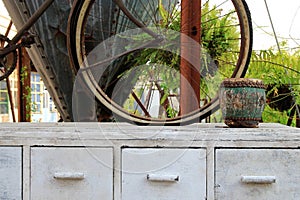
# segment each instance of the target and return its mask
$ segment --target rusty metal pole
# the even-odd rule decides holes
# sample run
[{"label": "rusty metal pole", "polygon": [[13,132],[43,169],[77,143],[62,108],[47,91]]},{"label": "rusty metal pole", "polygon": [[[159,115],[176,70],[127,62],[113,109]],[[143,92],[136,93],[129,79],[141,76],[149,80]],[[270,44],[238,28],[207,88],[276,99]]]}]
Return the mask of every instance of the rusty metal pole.
[{"label": "rusty metal pole", "polygon": [[18,84],[18,121],[21,122],[30,122],[31,120],[31,115],[30,117],[31,111],[31,100],[30,91],[29,91],[31,87],[30,78],[31,71],[30,66],[30,59],[25,49],[26,48],[19,48],[18,52],[19,54],[18,59],[19,57],[18,67],[17,65],[19,79]]},{"label": "rusty metal pole", "polygon": [[[7,88],[10,104],[11,111],[13,120],[13,122],[16,122],[16,119],[14,109],[14,104],[11,88],[9,77],[9,75],[6,79],[6,82]],[[9,34],[11,30],[13,23],[11,19],[10,22],[8,26],[4,36],[7,37],[8,37]],[[2,48],[5,46],[5,42],[3,40],[0,45],[1,49]]]},{"label": "rusty metal pole", "polygon": [[14,104],[13,97],[11,89],[10,80],[8,76],[6,79],[6,81],[7,89],[10,103],[10,107],[12,115],[13,121],[14,122],[16,122],[16,118],[14,108]]},{"label": "rusty metal pole", "polygon": [[[181,75],[180,98],[180,114],[184,115],[192,111],[197,110],[200,106],[200,65],[201,57],[200,59],[201,50],[200,46],[201,34],[201,0],[181,0],[181,32],[183,35],[181,38],[181,60],[180,71]],[[190,42],[192,38],[194,41]],[[191,62],[186,61],[190,60]],[[196,41],[196,43],[193,42]]]}]

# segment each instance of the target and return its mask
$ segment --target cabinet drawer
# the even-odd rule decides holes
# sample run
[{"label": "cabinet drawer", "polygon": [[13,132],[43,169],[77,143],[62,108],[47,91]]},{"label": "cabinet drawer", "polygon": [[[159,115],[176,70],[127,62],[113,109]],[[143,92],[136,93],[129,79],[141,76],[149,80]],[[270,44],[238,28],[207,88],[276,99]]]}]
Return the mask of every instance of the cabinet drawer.
[{"label": "cabinet drawer", "polygon": [[216,198],[222,200],[231,199],[247,199],[251,200],[262,199],[300,199],[300,151],[296,149],[295,150],[291,149],[218,149],[216,152]]},{"label": "cabinet drawer", "polygon": [[31,199],[68,199],[77,200],[88,199],[92,200],[94,199],[109,200],[113,199],[113,156],[112,149],[108,148],[69,148],[65,147],[57,148],[44,148],[36,147],[31,149]]},{"label": "cabinet drawer", "polygon": [[22,199],[22,178],[21,180],[22,174],[22,151],[21,147],[0,147],[0,199]]},{"label": "cabinet drawer", "polygon": [[206,195],[206,151],[203,149],[147,149],[129,148],[127,149],[123,149],[122,154],[122,200],[158,200],[156,199],[165,200],[176,200],[174,199],[183,200],[181,199],[198,200],[205,199]]}]

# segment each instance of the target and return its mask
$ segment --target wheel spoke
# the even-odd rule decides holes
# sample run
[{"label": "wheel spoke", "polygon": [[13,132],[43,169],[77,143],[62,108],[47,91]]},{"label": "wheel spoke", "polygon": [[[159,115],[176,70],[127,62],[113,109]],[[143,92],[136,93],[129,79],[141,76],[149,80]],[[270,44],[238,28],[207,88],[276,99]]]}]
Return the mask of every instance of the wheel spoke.
[{"label": "wheel spoke", "polygon": [[132,91],[131,94],[135,100],[138,104],[145,114],[145,116],[150,117],[151,117],[148,111],[140,100],[139,97],[135,94],[136,93]]},{"label": "wheel spoke", "polygon": [[[118,36],[109,43],[104,43],[104,50],[108,55],[101,61],[97,63],[96,67],[109,64],[102,77],[93,77],[97,81],[89,86],[95,88],[97,99],[118,116],[140,123],[161,123],[177,123],[183,120],[202,119],[209,115],[218,108],[218,102],[217,91],[222,79],[230,77],[242,77],[246,72],[251,53],[252,43],[252,32],[251,19],[248,8],[244,0],[203,0],[201,6],[201,29],[201,54],[199,53],[201,61],[200,75],[201,75],[199,99],[208,101],[204,106],[187,113],[179,112],[182,91],[180,79],[181,57],[181,48],[176,46],[181,37],[167,35],[169,30],[181,32],[180,24],[187,25],[191,20],[182,21],[181,17],[188,7],[180,2],[184,0],[101,0],[85,1],[75,0],[74,12],[70,15],[74,17],[68,32],[74,35],[84,35],[78,40],[71,36],[70,49],[74,49],[72,55],[79,70],[81,64],[100,43],[105,42],[112,36]],[[171,50],[174,46],[174,51],[170,52],[159,49],[153,49],[156,45],[149,46],[145,45],[138,48],[138,44],[145,44],[147,34],[155,38],[166,37],[168,42],[166,46]],[[130,37],[118,34],[138,28],[144,31]],[[119,95],[120,91],[126,96],[118,98],[111,95]],[[117,84],[126,83],[128,88],[124,89]],[[159,114],[149,114],[157,111],[156,106],[158,106]],[[119,44],[119,42],[129,41],[129,44],[123,43]],[[195,58],[199,59],[196,54],[191,59]],[[132,44],[136,45],[136,49],[131,46]],[[134,104],[136,108],[128,106]]]}]

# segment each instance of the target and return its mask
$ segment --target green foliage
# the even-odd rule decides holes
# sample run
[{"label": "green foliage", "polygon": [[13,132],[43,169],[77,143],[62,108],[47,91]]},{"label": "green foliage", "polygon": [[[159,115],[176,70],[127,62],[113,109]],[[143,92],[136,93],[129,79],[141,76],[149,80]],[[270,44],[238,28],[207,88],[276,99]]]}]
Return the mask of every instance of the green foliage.
[{"label": "green foliage", "polygon": [[[236,59],[236,55],[231,55],[233,54],[224,52],[238,52],[239,45],[239,41],[232,38],[238,38],[238,31],[236,27],[227,24],[237,24],[235,19],[230,13],[223,16],[221,9],[214,6],[211,8],[207,2],[202,8],[202,30],[201,36],[202,46],[201,65],[201,93],[201,99],[209,99],[215,97],[219,84],[224,77],[230,77],[235,66],[230,64],[231,60]],[[180,41],[180,34],[173,34],[168,32],[167,30],[177,31],[179,33],[181,28],[181,11],[175,8],[166,8],[162,0],[158,0],[158,12],[160,16],[155,26],[166,32],[166,36],[169,42],[159,49],[146,48],[138,52],[131,54],[128,58],[131,68],[138,68],[143,70],[136,70],[136,80],[141,83],[152,81],[159,83],[163,93],[160,99],[160,104],[163,104],[170,94],[178,94],[180,86],[180,50],[178,47],[178,41]],[[130,38],[136,46],[142,42],[139,41],[149,41],[152,39],[145,33],[141,33]],[[167,109],[168,116],[175,116],[180,111],[168,106]],[[128,101],[128,105],[124,105],[130,110],[132,110],[134,101],[131,96]],[[229,61],[219,66],[217,59]],[[161,49],[177,49],[176,53],[169,52]],[[126,74],[121,74],[126,78]],[[153,31],[157,31],[154,27]],[[124,73],[131,73],[128,71]],[[130,46],[129,49],[134,47]]]},{"label": "green foliage", "polygon": [[173,118],[171,117],[176,117],[178,115],[178,111],[174,109],[170,106],[168,106],[167,111],[167,112],[169,116],[169,117]]},{"label": "green foliage", "polygon": [[[257,52],[253,52],[251,62],[246,76],[250,78],[257,78],[263,80],[266,85],[268,86],[267,91],[268,107],[267,105],[263,115],[263,120],[266,122],[276,122],[284,124],[287,124],[288,116],[292,108],[296,105],[300,105],[300,59],[299,61],[300,53],[298,52],[290,52],[286,50],[279,52],[271,48],[267,50],[262,50]],[[283,42],[281,45],[282,49],[285,49],[285,45]]]},{"label": "green foliage", "polygon": [[202,11],[201,23],[202,27],[202,31],[201,36],[202,44],[207,53],[212,59],[216,59],[218,57],[222,56],[224,52],[229,51],[234,52],[236,46],[238,48],[238,41],[231,39],[238,37],[237,29],[232,27],[228,26],[228,24],[232,24],[232,22],[237,20],[229,13],[221,18],[220,17],[222,9],[217,9],[216,6],[210,7],[208,3],[203,6]]},{"label": "green foliage", "polygon": [[[274,109],[267,105],[265,108],[263,113],[262,116],[264,122],[268,122],[284,124],[286,125],[287,123],[288,118],[287,117],[288,113],[287,111],[281,112],[275,109]],[[294,126],[295,126],[295,123],[291,124]]]},{"label": "green foliage", "polygon": [[162,19],[158,22],[161,23],[156,25],[162,28],[170,29],[176,31],[180,32],[180,26],[181,22],[180,17],[180,11],[177,9],[176,8],[172,8],[170,12],[165,8],[162,2],[162,0],[159,0],[158,9],[159,12]]},{"label": "green foliage", "polygon": [[[246,77],[251,78],[257,78],[263,80],[268,87],[267,91],[268,103],[263,113],[263,118],[264,122],[273,122],[286,124],[292,108],[296,105],[300,105],[300,51],[291,53],[287,49],[279,52],[271,48],[267,50],[254,51],[252,55],[251,62]],[[234,66],[230,61],[237,60],[238,54],[232,52],[239,52],[239,47],[238,40],[232,39],[238,37],[239,33],[235,26],[227,26],[227,24],[234,24],[237,20],[229,13],[220,18],[222,10],[210,5],[207,2],[202,8],[202,14],[201,21],[202,29],[201,38],[202,42],[201,71],[201,98],[208,98],[216,96],[217,88],[223,79],[231,76]],[[159,102],[163,105],[169,94],[176,93],[179,87],[178,83],[180,78],[178,74],[180,63],[179,51],[175,54],[167,51],[156,49],[145,49],[128,57],[128,59],[133,67],[144,65],[147,63],[149,66],[146,70],[140,71],[138,79],[144,83],[149,75],[156,78],[164,92]],[[173,9],[171,14],[164,6],[162,0],[159,0],[158,13],[160,14],[161,20],[157,22],[156,27],[165,28],[180,32],[180,11]],[[141,34],[133,38],[134,41],[138,41],[149,40],[149,35],[145,34]],[[179,112],[170,107],[166,108],[170,116],[174,116]],[[176,41],[180,40],[177,35],[167,39]],[[220,120],[220,112],[213,116],[216,120]],[[280,44],[282,49],[286,49],[286,42]],[[133,101],[129,102],[131,109],[134,105]],[[175,45],[171,42],[165,45]],[[219,64],[218,61],[226,61]],[[217,69],[213,68],[217,65]]]},{"label": "green foliage", "polygon": [[252,57],[252,61],[247,74],[253,77],[259,77],[264,80],[265,84],[282,85],[289,85],[287,84],[295,85],[299,84],[299,68],[300,70],[299,53],[291,54],[289,52],[283,51],[282,53],[276,52],[272,49],[267,50],[263,50],[258,52],[253,52]]}]

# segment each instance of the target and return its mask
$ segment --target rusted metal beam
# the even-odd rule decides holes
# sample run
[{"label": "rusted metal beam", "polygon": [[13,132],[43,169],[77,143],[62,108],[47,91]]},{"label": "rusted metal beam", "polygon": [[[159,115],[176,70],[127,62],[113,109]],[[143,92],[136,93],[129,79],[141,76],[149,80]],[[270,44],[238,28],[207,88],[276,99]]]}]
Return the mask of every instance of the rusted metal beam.
[{"label": "rusted metal beam", "polygon": [[16,118],[14,110],[14,103],[11,89],[10,80],[8,76],[6,79],[6,81],[7,89],[10,103],[10,107],[12,115],[13,121],[14,122],[16,122]]},{"label": "rusted metal beam", "polygon": [[200,106],[200,59],[201,50],[200,46],[201,34],[201,0],[181,0],[181,33],[184,34],[181,38],[181,61],[180,70],[181,76],[180,99],[180,114],[183,115],[198,109]]},{"label": "rusted metal beam", "polygon": [[12,44],[15,44],[21,39],[25,32],[29,30],[35,23],[40,17],[49,7],[54,1],[55,0],[46,0],[38,9],[27,21],[18,31],[18,33],[14,36],[12,40]]},{"label": "rusted metal beam", "polygon": [[[11,89],[10,80],[8,76],[6,79],[7,90],[9,98],[10,104],[11,113],[12,113],[13,122],[16,122],[16,119],[14,109],[14,103]],[[11,30],[13,23],[11,19],[10,22],[8,26],[4,36],[7,37],[8,37],[9,34]],[[3,40],[0,45],[2,49],[4,47],[5,43]]]},{"label": "rusted metal beam", "polygon": [[145,115],[145,116],[150,117],[151,117],[150,113],[149,113],[143,104],[140,100],[138,96],[136,95],[134,91],[132,91],[131,94],[138,104],[143,111]]},{"label": "rusted metal beam", "polygon": [[[13,24],[12,20],[11,20],[7,28],[4,36],[7,37],[8,37],[9,34]],[[0,42],[2,43],[0,44],[1,46],[1,48],[3,48],[5,44],[5,41],[4,40]]]},{"label": "rusted metal beam", "polygon": [[19,54],[18,59],[19,57],[19,61],[17,66],[18,72],[19,81],[18,82],[18,121],[21,122],[30,122],[31,120],[31,103],[30,88],[31,88],[30,77],[31,70],[30,65],[30,60],[29,56],[24,48],[19,48],[18,52]]},{"label": "rusted metal beam", "polygon": [[[169,119],[170,118],[172,117],[170,113],[168,111],[169,106],[170,108],[170,103],[168,97],[162,102],[161,102],[163,106],[166,113],[166,115]],[[155,81],[155,85],[157,88],[160,94],[160,96],[161,98],[165,96],[165,92],[164,91],[161,87],[157,81]]]}]

